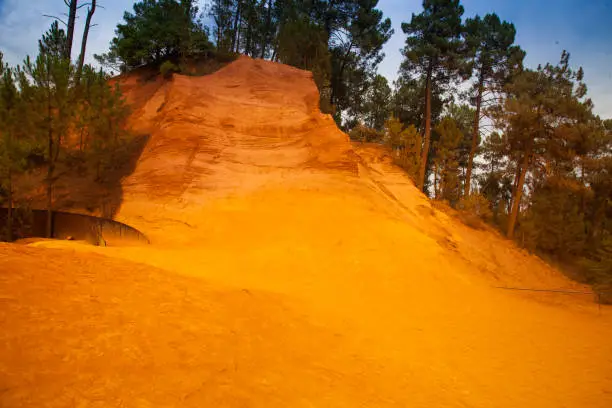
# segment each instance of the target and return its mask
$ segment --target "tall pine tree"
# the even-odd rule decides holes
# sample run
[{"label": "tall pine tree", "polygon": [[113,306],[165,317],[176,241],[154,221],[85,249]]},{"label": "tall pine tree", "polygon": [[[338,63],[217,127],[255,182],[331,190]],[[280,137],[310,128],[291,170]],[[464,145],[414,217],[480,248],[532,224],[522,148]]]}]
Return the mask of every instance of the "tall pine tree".
[{"label": "tall pine tree", "polygon": [[423,11],[417,15],[413,14],[410,23],[402,23],[402,30],[407,36],[406,45],[403,51],[405,59],[400,68],[401,75],[405,77],[425,76],[425,102],[423,107],[424,117],[423,148],[422,146],[420,169],[417,183],[420,189],[424,189],[426,168],[430,149],[432,124],[431,119],[431,107],[432,89],[436,86],[451,81],[462,67],[461,42],[462,25],[461,20],[464,10],[458,0],[423,0]]},{"label": "tall pine tree", "polygon": [[496,94],[502,91],[504,84],[508,82],[512,74],[520,69],[525,53],[517,46],[513,45],[516,33],[514,25],[505,21],[502,22],[496,14],[486,14],[483,19],[478,16],[465,20],[465,39],[473,72],[476,78],[472,91],[475,108],[472,137],[464,186],[464,195],[468,196],[470,192],[474,158],[480,141],[480,124],[482,117],[483,97],[488,94],[491,101],[496,101]]}]

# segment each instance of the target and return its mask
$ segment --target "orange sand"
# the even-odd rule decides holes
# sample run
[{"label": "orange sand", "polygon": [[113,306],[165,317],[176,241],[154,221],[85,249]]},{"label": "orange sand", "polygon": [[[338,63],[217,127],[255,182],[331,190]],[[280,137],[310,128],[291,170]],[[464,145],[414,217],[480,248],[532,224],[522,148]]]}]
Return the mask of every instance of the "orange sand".
[{"label": "orange sand", "polygon": [[199,78],[177,76],[170,82],[138,83],[135,78],[124,79],[124,87],[135,108],[131,121],[136,129],[152,134],[134,173],[123,181],[123,204],[116,218],[146,232],[154,243],[149,247],[97,248],[71,242],[43,241],[25,246],[0,244],[0,406],[15,407],[359,407],[612,407],[612,309],[603,306],[600,314],[589,296],[504,291],[493,286],[508,286],[585,290],[536,258],[524,253],[491,231],[474,231],[433,207],[377,146],[355,145],[317,107],[318,95],[310,74],[282,65],[242,58],[215,74]]}]

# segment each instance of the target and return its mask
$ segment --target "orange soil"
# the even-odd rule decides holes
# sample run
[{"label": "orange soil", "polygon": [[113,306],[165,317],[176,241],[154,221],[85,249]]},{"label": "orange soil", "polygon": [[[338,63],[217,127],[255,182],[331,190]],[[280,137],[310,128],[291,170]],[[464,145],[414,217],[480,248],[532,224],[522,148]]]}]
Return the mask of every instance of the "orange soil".
[{"label": "orange soil", "polygon": [[124,88],[134,105],[133,126],[152,135],[134,173],[123,181],[123,204],[116,218],[146,232],[154,243],[148,247],[96,248],[73,242],[43,241],[26,245],[0,245],[0,394],[0,406],[63,406],[384,407],[612,407],[612,309],[603,306],[600,314],[589,296],[505,291],[494,286],[584,290],[535,257],[522,252],[493,232],[473,230],[434,208],[377,146],[354,145],[317,108],[317,91],[310,74],[278,64],[242,58],[213,75],[198,78],[177,76],[170,82],[152,82],[141,86],[135,78],[124,79]]}]

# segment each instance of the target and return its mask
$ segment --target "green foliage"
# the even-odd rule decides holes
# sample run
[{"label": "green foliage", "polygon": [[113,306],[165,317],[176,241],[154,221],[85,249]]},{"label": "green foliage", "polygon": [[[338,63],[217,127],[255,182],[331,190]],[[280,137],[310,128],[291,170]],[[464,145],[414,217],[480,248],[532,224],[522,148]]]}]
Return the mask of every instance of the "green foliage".
[{"label": "green foliage", "polygon": [[6,240],[11,241],[13,236],[12,215],[12,210],[14,206],[13,189],[13,175],[20,170],[24,163],[23,150],[21,144],[20,131],[18,121],[19,119],[17,106],[21,103],[18,89],[15,84],[13,69],[3,63],[3,55],[0,51],[0,204],[7,205],[10,211],[8,224],[5,233],[0,234],[0,238],[6,238]]},{"label": "green foliage", "polygon": [[[0,158],[0,183],[6,194],[10,210],[19,201],[13,194],[27,195],[26,186],[20,184],[21,191],[15,191],[14,178],[38,166],[45,166],[46,172],[47,207],[50,215],[55,205],[54,189],[58,179],[69,170],[73,164],[85,162],[94,164],[98,169],[105,168],[104,163],[113,164],[113,156],[126,139],[125,124],[129,112],[118,88],[109,86],[107,76],[88,65],[84,66],[79,80],[74,66],[64,53],[67,39],[64,32],[55,23],[39,42],[39,55],[33,60],[27,57],[22,67],[12,68],[0,62]],[[19,213],[17,207],[15,212],[9,212],[9,225]],[[47,234],[51,235],[51,217],[48,217]],[[9,226],[8,231],[13,232],[13,228]]]},{"label": "green foliage", "polygon": [[565,137],[569,133],[558,131],[565,126],[572,126],[579,117],[575,116],[590,110],[590,101],[583,101],[584,94],[580,71],[575,72],[569,68],[569,54],[563,52],[560,63],[555,66],[549,64],[534,71],[526,70],[517,75],[505,88],[509,95],[502,109],[494,111],[498,127],[505,133],[511,159],[517,168],[517,181],[507,231],[509,237],[513,236],[523,193],[527,173],[537,170],[536,178],[547,178],[552,175],[564,176],[568,175],[567,158],[572,155],[571,146]]},{"label": "green foliage", "polygon": [[336,106],[339,112],[346,112],[349,116],[356,117],[364,116],[362,102],[368,90],[375,84],[375,71],[383,56],[382,48],[392,35],[391,20],[383,18],[383,13],[376,8],[379,0],[345,0],[338,5],[336,10],[330,6],[323,15],[323,25],[329,34],[329,46],[332,57],[331,86],[331,103]]},{"label": "green foliage", "polygon": [[384,136],[383,133],[360,123],[358,123],[349,133],[350,138],[353,140],[359,141],[363,143],[377,142],[381,142]]},{"label": "green foliage", "polygon": [[324,113],[333,113],[334,109],[329,102],[328,92],[330,85],[331,57],[326,44],[326,33],[321,27],[304,18],[304,19],[287,22],[281,26],[278,41],[278,57],[281,62],[300,68],[312,71],[314,80],[321,92],[321,108]]},{"label": "green foliage", "polygon": [[594,290],[598,295],[600,301],[605,304],[612,304],[612,236],[608,236],[601,244],[598,249],[592,252],[590,257],[581,259],[581,263],[584,273],[585,282],[594,285]]},{"label": "green foliage", "polygon": [[380,75],[376,75],[370,85],[368,90],[366,90],[365,100],[363,106],[365,121],[368,125],[370,127],[379,131],[383,131],[386,121],[390,115],[392,91],[388,84],[387,79]]},{"label": "green foliage", "polygon": [[513,44],[516,36],[516,30],[513,24],[502,20],[495,13],[486,15],[482,18],[478,16],[466,19],[464,33],[470,65],[467,67],[472,70],[477,79],[472,92],[477,96],[481,96],[485,90],[500,91],[503,86],[508,83],[512,76],[521,70],[525,52]]},{"label": "green foliage", "polygon": [[405,128],[397,118],[392,117],[385,122],[385,134],[384,141],[394,152],[394,160],[397,165],[404,169],[409,176],[414,180],[416,179],[420,165],[420,155],[422,142],[422,138],[416,128],[412,125]]},{"label": "green foliage", "polygon": [[165,78],[170,78],[172,74],[180,71],[179,67],[170,61],[164,61],[166,62],[162,63],[159,70],[161,75]]},{"label": "green foliage", "polygon": [[233,10],[234,0],[213,0],[209,15],[212,17],[214,25],[214,34],[217,50],[226,53],[233,52],[233,49],[231,48],[233,35],[233,17],[234,13]]},{"label": "green foliage", "polygon": [[[425,106],[426,86],[425,77],[419,77],[416,79],[401,77],[395,82],[395,89],[392,98],[392,109],[393,115],[406,125],[413,125],[422,133],[424,132],[425,122],[425,112],[422,106]],[[448,99],[444,97],[442,88],[432,84],[431,97],[431,119],[433,123],[437,123],[441,117]]]},{"label": "green foliage", "polygon": [[209,41],[206,29],[198,19],[198,10],[194,0],[144,0],[135,3],[133,7],[133,13],[125,12],[124,17],[124,23],[118,25],[116,31],[116,37],[112,40],[109,53],[97,56],[98,61],[107,66],[124,71],[147,64],[161,61],[165,59],[174,59],[183,58],[209,51],[212,47]]},{"label": "green foliage", "polygon": [[457,204],[458,214],[460,220],[469,227],[476,229],[484,229],[486,225],[485,223],[490,222],[492,218],[492,212],[490,206],[490,202],[483,196],[479,194],[470,194],[472,195],[462,197]]},{"label": "green foliage", "polygon": [[546,185],[537,189],[531,199],[531,204],[528,210],[521,220],[518,237],[527,248],[550,254],[556,254],[566,256],[576,256],[583,252],[587,237],[585,229],[584,214],[581,208],[584,193],[580,184],[554,178],[547,180]]},{"label": "green foliage", "polygon": [[34,86],[33,97],[32,101],[37,108],[32,116],[37,139],[44,140],[45,152],[50,171],[48,175],[48,182],[52,183],[53,171],[62,149],[62,144],[66,137],[75,113],[73,102],[75,89],[71,85],[71,79],[74,72],[74,68],[70,62],[52,54],[45,54],[41,48],[41,54],[32,62],[29,57],[25,60],[24,71]]},{"label": "green foliage", "polygon": [[434,190],[436,198],[445,200],[453,205],[458,201],[460,194],[460,190],[458,168],[458,148],[463,138],[463,134],[454,119],[446,117],[435,127],[435,132],[438,136],[438,140],[434,144],[435,155],[433,159],[434,169]]},{"label": "green foliage", "polygon": [[94,165],[96,172],[96,180],[101,181],[106,170],[110,169],[117,164],[114,159],[115,154],[124,147],[130,136],[126,130],[126,122],[130,112],[126,104],[118,84],[113,87],[108,84],[108,78],[100,71],[95,71],[91,66],[85,66],[82,82],[83,92],[79,107],[78,120],[75,124],[75,129],[79,135],[79,151],[86,161]]},{"label": "green foliage", "polygon": [[229,63],[234,61],[238,58],[239,54],[232,52],[218,52],[214,53],[215,60],[216,60],[221,63]]},{"label": "green foliage", "polygon": [[323,28],[305,18],[298,20],[286,22],[280,29],[278,44],[278,57],[281,62],[300,68],[310,70],[318,69],[329,74],[330,55],[326,43],[326,34]]},{"label": "green foliage", "polygon": [[[469,164],[472,145],[473,130],[475,110],[469,104],[459,104],[451,103],[447,109],[447,115],[454,120],[462,135],[462,137],[457,147],[457,159],[460,176],[460,184],[463,188],[466,182],[465,177]],[[480,137],[477,137],[476,144],[476,149],[474,153],[478,153],[478,147],[480,144]]]},{"label": "green foliage", "polygon": [[431,120],[432,114],[431,103],[433,91],[438,87],[442,87],[456,79],[463,73],[465,56],[462,51],[461,31],[462,33],[461,17],[464,11],[458,0],[423,0],[423,12],[417,15],[413,14],[410,23],[402,23],[402,30],[407,35],[405,47],[403,51],[405,58],[400,67],[400,75],[407,79],[420,76],[424,77],[425,90],[424,94],[425,100],[421,108],[424,120],[424,144],[421,154],[421,166],[417,182],[419,188],[426,191],[427,168],[431,143]]},{"label": "green foliage", "polygon": [[461,17],[465,11],[458,0],[424,0],[422,13],[413,15],[410,23],[402,23],[402,30],[407,35],[405,47],[403,51],[405,58],[400,69],[401,75],[409,77],[415,74],[428,74],[434,77],[434,82],[447,82],[451,78],[447,73],[457,73],[463,62],[461,34],[462,30]]},{"label": "green foliage", "polygon": [[59,28],[59,23],[55,20],[48,31],[44,33],[39,43],[39,52],[42,54],[51,55],[58,58],[63,59],[67,53],[67,39],[65,31]]},{"label": "green foliage", "polygon": [[485,221],[490,221],[493,214],[490,207],[491,204],[488,199],[484,196],[480,194],[472,194],[466,197],[462,197],[457,206],[458,209],[468,212],[471,214],[475,215]]},{"label": "green foliage", "polygon": [[508,212],[508,206],[512,199],[514,178],[514,173],[511,168],[505,165],[505,161],[508,151],[507,144],[505,138],[497,132],[493,132],[485,139],[480,151],[483,162],[478,180],[479,188],[482,195],[484,195],[491,204],[493,215],[492,222],[499,227],[504,227],[506,222],[505,213]]}]

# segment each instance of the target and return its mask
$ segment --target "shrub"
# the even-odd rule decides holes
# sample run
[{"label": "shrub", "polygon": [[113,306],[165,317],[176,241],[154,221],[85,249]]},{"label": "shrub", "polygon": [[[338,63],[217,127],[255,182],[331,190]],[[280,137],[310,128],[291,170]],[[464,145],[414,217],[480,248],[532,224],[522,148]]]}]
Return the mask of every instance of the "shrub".
[{"label": "shrub", "polygon": [[485,197],[480,194],[473,194],[469,196],[461,198],[457,204],[457,208],[459,211],[459,217],[461,221],[470,227],[477,229],[485,229],[485,223],[491,220],[493,214],[490,207],[490,203]]},{"label": "shrub", "polygon": [[473,214],[486,221],[491,219],[492,213],[490,206],[490,202],[481,194],[472,194],[467,197],[462,197],[457,205],[458,209]]},{"label": "shrub", "polygon": [[236,60],[240,54],[233,52],[218,51],[214,53],[214,57],[218,62],[223,63],[228,63],[232,62]]},{"label": "shrub", "polygon": [[612,304],[612,238],[606,238],[601,246],[589,259],[586,258],[581,261],[582,270],[582,274],[581,278],[587,283],[593,285],[593,291],[598,294],[599,300],[604,304]]},{"label": "shrub", "polygon": [[413,181],[417,178],[420,166],[420,154],[422,138],[416,128],[412,124],[405,128],[399,119],[392,117],[385,122],[385,129],[383,139],[384,143],[388,145],[394,152],[394,163],[403,169]]},{"label": "shrub", "polygon": [[179,67],[170,61],[165,61],[160,67],[160,74],[165,78],[169,78],[171,77],[173,73],[179,72]]},{"label": "shrub", "polygon": [[352,140],[360,141],[364,143],[373,142],[379,142],[383,140],[383,133],[359,123],[349,132],[349,135]]}]

